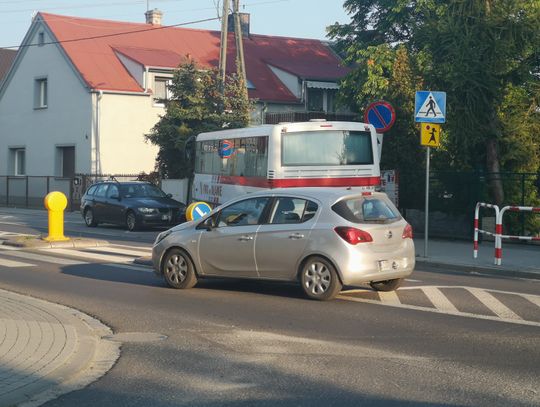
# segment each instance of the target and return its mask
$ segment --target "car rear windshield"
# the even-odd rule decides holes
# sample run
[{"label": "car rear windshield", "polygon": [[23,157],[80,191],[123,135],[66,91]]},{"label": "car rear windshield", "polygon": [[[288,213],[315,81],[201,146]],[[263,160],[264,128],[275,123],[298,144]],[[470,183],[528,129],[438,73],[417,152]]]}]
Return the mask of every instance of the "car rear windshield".
[{"label": "car rear windshield", "polygon": [[122,196],[126,198],[159,198],[166,197],[166,194],[158,188],[152,185],[148,184],[129,184],[127,185],[121,185],[120,188]]},{"label": "car rear windshield", "polygon": [[342,200],[332,206],[332,210],[344,219],[354,223],[389,223],[400,219],[401,217],[399,213],[391,203],[376,197],[356,197],[348,199]]}]

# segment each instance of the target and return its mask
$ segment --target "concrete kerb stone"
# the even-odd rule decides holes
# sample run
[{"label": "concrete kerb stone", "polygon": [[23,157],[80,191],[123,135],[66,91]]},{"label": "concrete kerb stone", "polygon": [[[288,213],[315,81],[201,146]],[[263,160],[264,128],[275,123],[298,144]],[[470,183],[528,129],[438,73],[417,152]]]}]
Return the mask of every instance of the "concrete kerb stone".
[{"label": "concrete kerb stone", "polygon": [[[62,354],[39,362],[27,363],[27,369],[19,375],[33,377],[28,383],[19,384],[12,389],[0,386],[0,404],[16,405],[28,407],[38,406],[63,394],[80,389],[97,380],[113,367],[120,355],[120,347],[121,343],[105,339],[112,334],[112,330],[96,319],[75,309],[27,296],[18,294],[0,289],[0,302],[5,302],[12,311],[6,311],[14,319],[20,318],[14,323],[25,323],[24,319],[42,321],[41,324],[50,324],[63,327],[66,337],[60,336],[64,341]],[[29,349],[27,353],[21,352],[16,356],[23,361],[14,365],[20,366],[24,365],[24,358],[31,361],[35,354],[31,354]],[[13,356],[8,353],[0,358],[0,364],[5,368],[9,366],[2,362],[2,358]],[[69,348],[69,352],[64,351]]]},{"label": "concrete kerb stone", "polygon": [[496,266],[451,263],[433,259],[420,257],[416,257],[417,269],[420,264],[425,267],[429,267],[429,271],[440,272],[449,271],[447,270],[468,273],[472,273],[487,274],[497,276],[511,277],[532,279],[536,279],[540,280],[540,269],[517,269],[501,266]]},{"label": "concrete kerb stone", "polygon": [[16,247],[25,248],[52,248],[50,249],[59,248],[80,248],[104,246],[110,245],[108,241],[96,239],[84,238],[70,238],[65,241],[45,241],[39,236],[30,235],[30,236],[5,237],[0,244]]}]

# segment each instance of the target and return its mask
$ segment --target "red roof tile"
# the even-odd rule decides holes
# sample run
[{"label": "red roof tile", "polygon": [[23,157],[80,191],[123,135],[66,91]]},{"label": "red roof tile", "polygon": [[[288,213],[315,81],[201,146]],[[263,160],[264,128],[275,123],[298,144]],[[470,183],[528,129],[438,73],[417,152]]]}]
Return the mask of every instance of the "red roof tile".
[{"label": "red roof tile", "polygon": [[[71,17],[44,13],[40,14],[90,88],[94,89],[139,92],[143,91],[135,79],[130,75],[115,53],[120,53],[144,66],[171,68],[175,68],[184,56],[191,55],[201,66],[218,67],[220,35],[219,31],[166,27],[155,27],[142,23],[132,23]],[[249,91],[250,97],[265,101],[286,102],[293,103],[299,101],[273,73],[268,65],[272,65],[305,79],[335,80],[345,75],[349,71],[342,67],[339,60],[326,44],[318,40],[256,35],[252,34],[249,38],[244,38],[244,49],[247,77],[256,88]],[[229,34],[227,71],[235,71],[235,45],[233,35]]]},{"label": "red roof tile", "polygon": [[0,49],[0,82],[1,82],[5,75],[6,75],[10,68],[12,63],[16,57],[17,51],[13,50],[5,49]]}]

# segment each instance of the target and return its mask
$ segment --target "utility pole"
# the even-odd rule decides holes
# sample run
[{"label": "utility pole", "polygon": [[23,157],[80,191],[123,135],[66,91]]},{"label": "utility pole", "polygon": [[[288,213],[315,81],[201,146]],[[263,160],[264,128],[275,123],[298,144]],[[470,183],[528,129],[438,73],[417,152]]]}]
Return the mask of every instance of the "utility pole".
[{"label": "utility pole", "polygon": [[244,54],[243,45],[243,35],[241,27],[239,9],[239,0],[233,0],[233,7],[235,30],[235,35],[237,68],[241,77],[244,82],[244,88],[247,95],[247,78],[246,74]]},{"label": "utility pole", "polygon": [[220,46],[219,69],[219,75],[221,83],[220,82],[221,91],[224,92],[224,87],[226,75],[227,44],[228,32],[228,24],[229,4],[229,0],[223,0],[223,8],[221,22],[221,39]]}]

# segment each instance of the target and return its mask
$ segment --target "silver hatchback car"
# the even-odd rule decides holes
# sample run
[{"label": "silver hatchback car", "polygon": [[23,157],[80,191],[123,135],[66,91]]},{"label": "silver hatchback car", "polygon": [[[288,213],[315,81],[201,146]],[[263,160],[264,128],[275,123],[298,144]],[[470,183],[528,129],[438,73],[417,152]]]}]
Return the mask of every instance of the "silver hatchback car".
[{"label": "silver hatchback car", "polygon": [[288,188],[268,190],[243,196],[218,207],[201,220],[178,225],[158,235],[152,253],[154,272],[163,276],[172,288],[191,288],[202,277],[226,277],[289,281],[299,281],[307,297],[320,300],[327,300],[335,297],[345,285],[353,286],[368,283],[377,291],[394,291],[415,267],[415,253],[411,227],[384,193],[372,192],[359,193],[345,188]]}]

